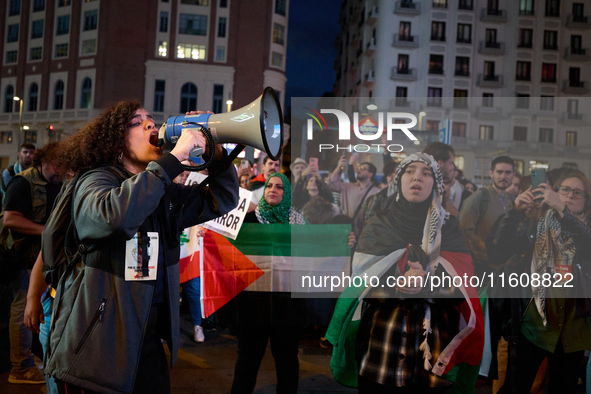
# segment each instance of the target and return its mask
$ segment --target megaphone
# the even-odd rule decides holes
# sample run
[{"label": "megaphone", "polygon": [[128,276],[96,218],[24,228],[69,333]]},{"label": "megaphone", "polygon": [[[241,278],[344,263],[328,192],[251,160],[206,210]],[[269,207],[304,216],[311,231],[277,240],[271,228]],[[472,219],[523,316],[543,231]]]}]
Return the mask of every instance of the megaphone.
[{"label": "megaphone", "polygon": [[[261,95],[251,103],[237,110],[226,113],[217,114],[183,115],[170,117],[164,125],[159,129],[159,145],[166,150],[172,149],[180,137],[184,129],[191,128],[200,128],[206,136],[211,153],[215,143],[233,143],[251,146],[265,152],[273,160],[278,160],[282,150],[284,127],[280,104],[277,96],[273,88],[267,86]],[[213,159],[213,153],[204,165],[196,167],[185,166],[187,170],[198,171],[207,167]],[[201,148],[196,148],[190,152],[190,157],[198,157],[203,153]],[[240,149],[239,145],[235,150]]]}]

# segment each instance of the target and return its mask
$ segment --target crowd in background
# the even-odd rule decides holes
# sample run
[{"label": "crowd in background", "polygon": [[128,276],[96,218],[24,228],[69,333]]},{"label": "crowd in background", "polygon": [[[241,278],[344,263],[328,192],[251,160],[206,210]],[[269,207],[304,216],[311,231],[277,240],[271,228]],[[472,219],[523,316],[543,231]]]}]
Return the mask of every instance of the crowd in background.
[{"label": "crowd in background", "polygon": [[[493,159],[489,174],[492,184],[477,186],[455,166],[452,146],[436,142],[398,162],[385,157],[380,183],[376,166],[370,162],[359,162],[359,154],[343,155],[326,177],[321,175],[317,161],[294,158],[284,176],[281,161],[266,157],[255,166],[244,158],[232,169],[209,172],[214,178],[224,172],[226,179],[254,192],[245,222],[300,225],[351,224],[351,234],[342,241],[352,247],[352,271],[364,264],[368,256],[387,255],[406,248],[408,253],[386,263],[388,273],[400,276],[434,274],[442,270],[477,274],[510,271],[537,274],[572,273],[581,284],[577,289],[587,289],[591,236],[589,222],[591,183],[581,171],[563,168],[549,171],[543,183],[532,186],[532,177],[519,175],[511,158],[503,155]],[[540,286],[526,289],[513,300],[491,298],[484,310],[470,302],[471,297],[440,301],[433,293],[420,298],[405,298],[404,294],[422,294],[418,288],[402,288],[397,301],[373,296],[362,298],[363,311],[355,346],[355,380],[360,392],[403,392],[428,388],[432,392],[472,392],[479,374],[494,381],[494,392],[574,392],[580,377],[584,379],[585,351],[591,350],[591,293],[576,293]],[[17,249],[19,266],[9,282],[2,283],[2,296],[13,298],[10,314],[11,383],[46,383],[46,377],[35,365],[31,356],[32,336],[26,325],[42,334],[43,343],[50,331],[52,290],[33,276],[40,276],[40,236],[62,185],[61,181],[99,161],[89,158],[79,159],[80,167],[64,165],[63,154],[54,144],[38,149],[26,143],[18,152],[18,161],[4,171],[1,185],[3,200],[3,253],[13,242]],[[296,393],[298,385],[298,342],[306,327],[315,327],[323,347],[343,344],[324,334],[341,306],[330,300],[293,301],[287,293],[243,292],[225,310],[231,310],[232,317],[214,316],[214,322],[234,324],[239,345],[232,393],[251,393],[255,386],[258,369],[269,339],[277,370],[278,393]],[[153,183],[162,194],[150,204],[151,211],[159,212],[160,199],[169,194],[170,180],[161,171],[181,176],[182,168],[153,152],[140,158],[117,145],[110,163],[129,169],[124,175],[102,175],[94,182],[112,182],[111,188],[123,187],[129,179],[136,179],[129,192],[142,189],[137,179]],[[478,323],[488,313],[491,367],[450,376],[452,365],[474,364],[474,354],[467,351],[446,367],[435,362],[450,348],[466,350],[467,346],[484,347]],[[204,342],[206,334],[199,307],[199,277],[182,285],[190,306],[195,342]],[[117,109],[124,132],[153,133],[153,121],[135,104],[125,110]],[[158,303],[147,301],[146,318],[156,339],[164,338],[158,315],[164,313],[165,295],[173,284],[157,283]],[[68,377],[60,372],[64,367],[57,360],[51,365],[59,384],[48,378],[48,392],[61,392]],[[460,311],[469,308],[476,322],[467,336]],[[150,368],[158,364],[162,346],[154,342],[152,351]],[[105,383],[76,381],[80,386],[100,391]],[[28,313],[42,315],[41,321],[26,322]],[[158,213],[152,221],[149,227],[164,219]],[[89,130],[85,144],[95,143]],[[8,312],[3,310],[2,323],[7,323]],[[95,123],[88,130],[106,127]],[[98,213],[94,220],[109,220]],[[203,220],[194,218],[186,223],[195,224]],[[155,384],[168,386],[166,379]],[[109,236],[120,237],[117,229]],[[166,245],[175,245],[174,240],[166,240]],[[183,195],[181,178],[178,194]],[[95,209],[87,200],[84,207]],[[139,116],[139,123],[128,123]],[[338,328],[347,327],[343,319]]]}]

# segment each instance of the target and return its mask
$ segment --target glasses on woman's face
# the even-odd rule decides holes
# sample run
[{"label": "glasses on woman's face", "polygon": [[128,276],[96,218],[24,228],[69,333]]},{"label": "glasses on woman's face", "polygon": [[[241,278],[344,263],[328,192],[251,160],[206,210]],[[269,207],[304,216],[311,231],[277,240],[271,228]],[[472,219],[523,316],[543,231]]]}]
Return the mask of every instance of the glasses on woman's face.
[{"label": "glasses on woman's face", "polygon": [[558,191],[558,193],[566,196],[573,192],[574,198],[578,199],[582,199],[586,196],[586,192],[582,190],[578,189],[574,189],[570,187],[566,186],[559,186]]}]

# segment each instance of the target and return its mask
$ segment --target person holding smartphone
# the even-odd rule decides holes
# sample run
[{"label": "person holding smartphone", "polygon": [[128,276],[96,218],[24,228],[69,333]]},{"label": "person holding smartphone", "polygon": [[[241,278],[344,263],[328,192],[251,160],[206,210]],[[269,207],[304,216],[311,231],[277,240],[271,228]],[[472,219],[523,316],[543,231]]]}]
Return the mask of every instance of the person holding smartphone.
[{"label": "person holding smartphone", "polygon": [[[521,299],[520,308],[521,321],[511,321],[511,325],[518,324],[519,338],[516,345],[516,358],[510,359],[503,392],[510,392],[510,387],[520,392],[529,392],[539,367],[544,358],[548,359],[550,379],[549,393],[571,393],[577,391],[578,369],[584,358],[584,350],[591,350],[591,337],[588,330],[591,325],[591,304],[587,301],[591,294],[585,294],[584,288],[591,285],[586,269],[590,265],[591,247],[591,229],[589,222],[591,211],[591,182],[579,170],[566,170],[552,186],[543,182],[536,188],[531,187],[519,194],[511,208],[503,218],[495,234],[494,247],[501,252],[513,254],[517,260],[514,265],[521,268],[519,274],[526,273],[531,279],[535,275],[552,278],[550,284],[539,283],[536,287],[533,282],[525,290],[534,297]],[[536,208],[537,214],[526,216],[526,210]],[[570,277],[573,287],[563,286]]]}]

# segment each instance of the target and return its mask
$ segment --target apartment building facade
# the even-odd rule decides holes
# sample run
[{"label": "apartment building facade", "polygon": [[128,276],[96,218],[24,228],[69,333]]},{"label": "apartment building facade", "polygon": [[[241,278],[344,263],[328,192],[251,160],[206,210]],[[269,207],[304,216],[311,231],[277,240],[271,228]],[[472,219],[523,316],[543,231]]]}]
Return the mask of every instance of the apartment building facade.
[{"label": "apartment building facade", "polygon": [[246,105],[259,96],[265,86],[272,86],[284,101],[289,0],[264,0],[253,2],[226,0],[7,0],[0,10],[0,21],[2,65],[0,71],[0,146],[1,168],[14,160],[20,143],[31,142],[39,146],[62,139],[81,128],[108,106],[122,99],[137,99],[151,112],[157,123],[165,122],[169,117],[195,109],[224,112],[228,109],[226,102],[231,99],[233,109]]},{"label": "apartment building facade", "polygon": [[499,154],[507,154],[518,161],[518,168],[527,174],[532,167],[577,167],[589,175],[591,171],[590,93],[591,69],[587,66],[591,58],[591,4],[582,0],[348,0],[341,3],[341,32],[337,41],[339,56],[335,64],[338,76],[333,90],[337,97],[367,97],[370,101],[381,102],[378,98],[388,98],[386,108],[380,107],[376,111],[402,109],[417,114],[420,120],[418,128],[425,137],[420,147],[437,136],[439,121],[451,120],[452,143],[459,157],[457,163],[469,177],[479,180],[490,159]]}]

